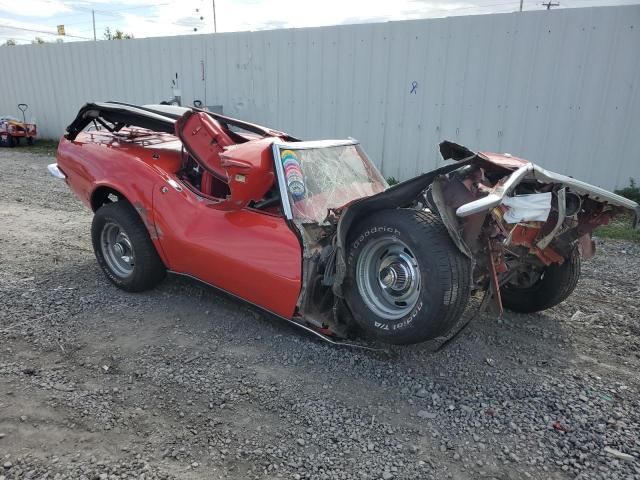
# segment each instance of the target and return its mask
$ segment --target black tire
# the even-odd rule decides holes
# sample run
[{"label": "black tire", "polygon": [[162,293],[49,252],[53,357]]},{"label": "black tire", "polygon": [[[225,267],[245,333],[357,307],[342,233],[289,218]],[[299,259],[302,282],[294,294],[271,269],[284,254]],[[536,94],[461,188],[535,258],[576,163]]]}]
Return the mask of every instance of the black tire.
[{"label": "black tire", "polygon": [[[105,204],[97,210],[94,216],[91,229],[93,247],[96,258],[100,266],[109,280],[121,289],[131,292],[139,292],[153,288],[166,277],[166,269],[152,242],[147,229],[136,212],[128,202],[122,200],[112,203]],[[105,243],[105,234],[114,230],[115,228],[119,228],[126,238],[127,244],[130,248],[131,270],[128,274],[113,267],[116,254],[110,253],[109,244]]]},{"label": "black tire", "polygon": [[545,268],[539,280],[531,287],[523,288],[518,288],[508,284],[501,288],[502,303],[504,307],[515,312],[524,313],[531,313],[546,310],[564,301],[576,288],[581,273],[581,258],[578,248],[574,248],[568,258],[561,264],[553,264]]},{"label": "black tire", "polygon": [[27,140],[27,145],[31,146],[34,145],[34,137],[28,137]]},{"label": "black tire", "polygon": [[16,139],[12,136],[11,135],[7,135],[5,138],[5,145],[10,148],[15,147],[16,143]]},{"label": "black tire", "polygon": [[[376,212],[358,224],[350,235],[344,293],[357,325],[367,333],[387,343],[400,344],[418,343],[443,335],[455,325],[466,307],[470,293],[470,261],[456,247],[439,217],[433,214],[409,209],[398,209]],[[379,290],[394,293],[391,286],[382,287],[389,277],[383,273],[391,267],[381,268],[388,261],[394,266],[402,262],[387,260],[392,254],[396,259],[403,256],[413,262],[412,275],[403,275],[403,281],[396,285],[399,270],[391,275],[394,288],[407,284],[406,278],[416,276],[418,288],[409,287],[415,300],[408,302],[399,302],[395,314],[393,302],[385,301],[385,294],[375,295],[377,280]],[[377,272],[375,281],[362,272]],[[401,315],[398,319],[388,315]],[[389,254],[394,248],[398,252]],[[384,253],[379,255],[377,249]]]}]

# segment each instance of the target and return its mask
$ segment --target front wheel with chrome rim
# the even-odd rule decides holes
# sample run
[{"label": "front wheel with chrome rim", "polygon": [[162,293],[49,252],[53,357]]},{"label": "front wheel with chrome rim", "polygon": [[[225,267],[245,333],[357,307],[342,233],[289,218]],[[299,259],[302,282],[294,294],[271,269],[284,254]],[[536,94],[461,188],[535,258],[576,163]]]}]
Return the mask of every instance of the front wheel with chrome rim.
[{"label": "front wheel with chrome rim", "polygon": [[136,211],[126,201],[122,200],[104,205],[97,210],[92,223],[92,239],[95,255],[102,269],[109,280],[123,290],[134,292],[142,291],[152,288],[164,278],[166,273],[166,268],[159,257],[147,230]]},{"label": "front wheel with chrome rim", "polygon": [[347,254],[347,275],[344,292],[355,321],[364,331],[386,342],[400,344],[416,343],[435,338],[447,332],[457,321],[463,312],[469,297],[470,262],[454,245],[440,219],[432,213],[407,209],[378,211],[360,222],[349,235],[349,248]]},{"label": "front wheel with chrome rim", "polygon": [[356,262],[356,282],[360,295],[368,308],[378,316],[392,321],[401,318],[410,312],[415,306],[418,300],[421,286],[421,272],[415,255],[409,247],[402,241],[390,234],[383,235],[365,244]]}]

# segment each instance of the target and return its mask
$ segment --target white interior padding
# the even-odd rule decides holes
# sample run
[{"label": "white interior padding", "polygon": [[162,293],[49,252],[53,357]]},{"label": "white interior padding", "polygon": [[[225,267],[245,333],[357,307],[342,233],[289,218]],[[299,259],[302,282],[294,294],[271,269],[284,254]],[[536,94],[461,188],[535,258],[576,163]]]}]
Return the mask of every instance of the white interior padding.
[{"label": "white interior padding", "polygon": [[536,221],[547,221],[551,207],[552,192],[541,193],[515,196],[513,197],[505,197],[501,203],[509,208],[504,216],[505,222],[513,224],[521,222]]}]

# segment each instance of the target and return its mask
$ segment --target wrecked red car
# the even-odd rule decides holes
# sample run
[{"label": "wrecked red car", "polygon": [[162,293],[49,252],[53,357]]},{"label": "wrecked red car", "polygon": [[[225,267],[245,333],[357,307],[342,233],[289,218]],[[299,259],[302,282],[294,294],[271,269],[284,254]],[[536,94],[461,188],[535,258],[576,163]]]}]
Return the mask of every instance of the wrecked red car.
[{"label": "wrecked red car", "polygon": [[110,281],[126,291],[141,291],[154,287],[170,272],[196,278],[328,338],[345,337],[359,331],[389,343],[408,344],[432,339],[448,332],[461,316],[472,292],[484,292],[483,304],[525,313],[551,308],[568,297],[577,285],[581,259],[594,255],[591,231],[623,212],[632,212],[638,225],[638,204],[599,188],[544,169],[528,161],[506,154],[476,153],[455,143],[443,142],[439,151],[450,164],[390,187],[355,140],[302,141],[278,131],[198,109],[169,106],[138,106],[109,102],[84,105],[58,145],[57,163],[48,166],[52,174],[65,180],[74,193],[95,212],[91,232],[96,258]]}]

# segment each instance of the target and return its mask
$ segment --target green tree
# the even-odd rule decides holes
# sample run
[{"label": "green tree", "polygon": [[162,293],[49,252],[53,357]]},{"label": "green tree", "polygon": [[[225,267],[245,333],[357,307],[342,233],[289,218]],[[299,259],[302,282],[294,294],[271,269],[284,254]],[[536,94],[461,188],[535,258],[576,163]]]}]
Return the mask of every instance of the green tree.
[{"label": "green tree", "polygon": [[8,39],[4,44],[4,46],[14,46],[16,45],[16,41],[13,39]]},{"label": "green tree", "polygon": [[633,178],[630,178],[630,185],[624,188],[613,191],[615,193],[636,202],[640,202],[640,187],[638,186]]},{"label": "green tree", "polygon": [[109,27],[107,27],[104,32],[104,36],[106,40],[113,40],[132,39],[134,38],[133,34],[125,33],[117,28],[113,33]]},{"label": "green tree", "polygon": [[46,41],[40,37],[35,37],[35,39],[30,42],[33,44],[42,44],[46,43]]}]

